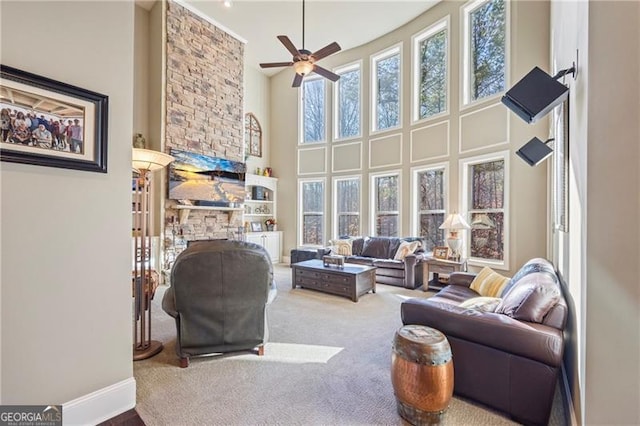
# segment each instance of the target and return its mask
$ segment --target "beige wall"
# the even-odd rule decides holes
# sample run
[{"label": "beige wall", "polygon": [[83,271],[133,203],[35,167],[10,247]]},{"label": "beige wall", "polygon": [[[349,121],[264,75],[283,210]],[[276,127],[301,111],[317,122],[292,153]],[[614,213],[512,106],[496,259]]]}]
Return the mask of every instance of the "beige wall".
[{"label": "beige wall", "polygon": [[[302,148],[326,147],[327,160],[314,153],[315,162],[327,161],[327,200],[331,199],[331,178],[335,176],[361,174],[364,211],[362,233],[369,236],[370,228],[368,211],[369,173],[400,169],[402,173],[402,199],[401,235],[411,235],[410,218],[410,171],[412,167],[448,162],[449,170],[449,194],[448,211],[460,210],[459,160],[478,155],[506,150],[510,150],[510,251],[508,273],[512,273],[531,257],[547,255],[546,235],[540,231],[546,229],[546,164],[531,168],[515,156],[515,151],[533,136],[544,138],[547,134],[547,119],[533,126],[528,125],[501,105],[499,96],[465,107],[460,104],[460,61],[461,53],[460,2],[442,2],[401,28],[367,44],[323,59],[321,65],[329,70],[362,59],[362,72],[363,138],[355,140],[362,145],[361,170],[342,173],[332,173],[331,155],[332,147],[342,143],[306,144]],[[271,78],[271,92],[279,95],[271,98],[271,137],[273,153],[272,163],[280,178],[279,206],[290,206],[279,210],[280,222],[285,232],[284,255],[297,246],[297,217],[296,204],[298,133],[298,90],[290,88],[293,70],[286,69]],[[411,37],[447,16],[450,16],[450,70],[449,113],[432,120],[412,124],[411,119]],[[511,2],[510,6],[511,28],[509,77],[507,85],[517,81],[535,65],[548,69],[548,46],[549,4],[545,2]],[[402,47],[402,128],[370,135],[370,56],[399,43]],[[435,151],[419,156],[420,161],[412,160],[412,133],[419,138],[423,127],[433,125],[449,129],[448,138],[442,142],[448,155],[444,159]],[[370,141],[385,137],[403,148],[395,155],[373,156],[376,168],[370,168]],[[392,156],[401,159],[401,165],[384,166],[384,161]],[[333,85],[329,83],[327,105],[332,105]],[[326,239],[336,237],[330,234],[332,227],[328,217]],[[328,117],[327,129],[331,129],[332,117]],[[318,174],[305,174],[304,177],[322,176]],[[447,134],[438,130],[437,134]]]},{"label": "beige wall", "polygon": [[638,29],[640,6],[639,2],[559,2],[552,3],[552,40],[553,60],[561,68],[569,66],[577,57],[578,75],[576,81],[571,81],[570,152],[571,170],[569,235],[554,235],[554,253],[568,286],[572,312],[567,331],[568,343],[565,359],[577,420],[580,424],[640,424],[640,289],[638,282],[640,251],[638,218],[640,214],[640,175],[638,167],[640,156],[638,118],[640,114],[640,34]]},{"label": "beige wall", "polygon": [[271,156],[270,131],[270,126],[271,110],[269,102],[270,98],[270,92],[269,77],[245,63],[244,70],[244,109],[245,113],[253,113],[258,120],[261,126],[263,134],[262,147],[262,157],[248,156],[245,155],[248,173],[254,173],[257,166],[262,169],[271,166],[270,160]]},{"label": "beige wall", "polygon": [[[99,1],[64,3],[44,2],[1,2],[1,63],[109,96],[108,149],[108,174],[7,163],[0,163],[2,231],[1,237],[2,349],[2,404],[61,404],[132,377],[131,279],[130,274],[131,142],[132,132],[134,7],[132,2]],[[73,25],[57,25],[71,17]],[[36,54],[25,46],[39,46]]]}]

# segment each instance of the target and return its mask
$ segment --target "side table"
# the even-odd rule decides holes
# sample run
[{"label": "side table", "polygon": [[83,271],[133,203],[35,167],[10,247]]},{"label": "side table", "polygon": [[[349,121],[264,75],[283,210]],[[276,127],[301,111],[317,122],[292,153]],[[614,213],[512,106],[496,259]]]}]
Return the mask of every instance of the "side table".
[{"label": "side table", "polygon": [[[423,282],[427,285],[422,286],[424,291],[433,290],[439,290],[448,284],[440,278],[438,274],[450,274],[454,272],[466,272],[467,268],[467,264],[466,259],[462,259],[459,261],[439,259],[432,257],[428,257],[425,259],[424,278]],[[429,275],[430,271],[433,275],[433,279],[429,281]]]}]

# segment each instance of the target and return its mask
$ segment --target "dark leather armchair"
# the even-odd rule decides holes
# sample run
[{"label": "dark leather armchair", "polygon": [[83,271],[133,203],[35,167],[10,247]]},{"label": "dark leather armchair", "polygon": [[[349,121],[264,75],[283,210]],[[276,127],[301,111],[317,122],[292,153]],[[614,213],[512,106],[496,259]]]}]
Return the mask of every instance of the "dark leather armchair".
[{"label": "dark leather armchair", "polygon": [[238,241],[220,240],[211,240],[193,243],[176,258],[171,273],[171,287],[165,292],[162,303],[163,310],[175,319],[177,334],[176,351],[182,367],[187,367],[191,356],[258,349],[258,354],[262,356],[267,338],[266,307],[275,296],[276,290],[273,281],[272,263],[268,254],[264,248],[256,244]]}]

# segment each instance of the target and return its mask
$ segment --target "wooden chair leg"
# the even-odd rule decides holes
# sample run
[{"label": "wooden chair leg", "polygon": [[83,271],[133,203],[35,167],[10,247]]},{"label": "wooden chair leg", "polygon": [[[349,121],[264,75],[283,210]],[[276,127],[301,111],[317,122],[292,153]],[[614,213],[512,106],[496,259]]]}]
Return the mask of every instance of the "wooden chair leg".
[{"label": "wooden chair leg", "polygon": [[187,357],[183,358],[180,358],[179,363],[180,367],[183,368],[187,368],[189,365],[189,358]]},{"label": "wooden chair leg", "polygon": [[264,356],[264,345],[260,345],[259,347],[258,345],[258,356]]}]

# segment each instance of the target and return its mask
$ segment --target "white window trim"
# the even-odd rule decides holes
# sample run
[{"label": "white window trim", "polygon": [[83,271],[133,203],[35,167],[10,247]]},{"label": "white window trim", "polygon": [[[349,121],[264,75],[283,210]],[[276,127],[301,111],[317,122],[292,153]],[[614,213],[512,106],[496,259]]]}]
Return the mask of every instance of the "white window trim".
[{"label": "white window trim", "polygon": [[449,205],[449,197],[450,193],[449,184],[449,163],[446,162],[412,167],[410,170],[411,174],[411,184],[410,191],[412,199],[411,200],[411,212],[410,216],[411,230],[411,235],[419,235],[420,228],[419,223],[419,197],[418,174],[422,172],[434,170],[443,170],[444,190],[444,211],[445,217],[450,210]]},{"label": "white window trim", "polygon": [[333,95],[333,141],[336,142],[348,141],[362,138],[363,124],[363,73],[362,60],[358,60],[358,61],[333,69],[334,73],[339,75],[350,71],[359,70],[360,74],[359,89],[359,103],[360,107],[359,116],[359,127],[357,135],[343,138],[340,138],[338,134],[339,132],[339,109],[338,105],[339,101],[339,94],[340,80],[334,84]]},{"label": "white window trim", "polygon": [[[403,95],[403,81],[402,77],[403,71],[403,44],[400,42],[393,46],[370,56],[370,62],[370,121],[370,135],[391,131],[402,127],[403,107],[402,97]],[[399,53],[399,82],[398,86],[399,94],[399,109],[398,126],[391,127],[383,129],[376,129],[377,125],[377,88],[376,67],[376,63],[381,60],[386,59]]]},{"label": "white window trim", "polygon": [[327,202],[327,194],[326,177],[321,177],[319,178],[306,178],[298,179],[298,197],[297,208],[298,212],[297,219],[298,222],[297,227],[297,239],[299,247],[305,247],[318,248],[324,246],[325,241],[320,245],[312,245],[303,243],[303,202],[303,187],[304,183],[321,182],[324,186],[323,215],[323,220],[324,240],[327,240]]},{"label": "white window trim", "polygon": [[[460,72],[460,109],[461,111],[486,102],[494,102],[502,96],[504,91],[498,92],[496,94],[483,98],[475,100],[470,100],[470,42],[470,22],[469,17],[472,12],[491,0],[472,0],[461,6],[460,10],[461,52],[460,65],[462,72]],[[510,11],[510,0],[505,0],[505,73],[504,77],[505,81],[505,91],[510,86],[510,30],[511,26]]]},{"label": "white window trim", "polygon": [[[412,107],[411,120],[412,125],[440,118],[449,114],[450,104],[450,95],[451,77],[450,66],[451,62],[450,55],[451,50],[450,23],[450,15],[447,16],[420,32],[413,35],[411,44],[412,48],[411,56],[412,60],[411,87],[411,103]],[[418,57],[419,52],[418,45],[423,41],[442,31],[445,30],[446,38],[446,106],[444,111],[425,118],[419,118],[419,109],[418,105],[419,101],[418,88],[420,64]]]},{"label": "white window trim", "polygon": [[[510,169],[509,164],[510,154],[510,150],[506,150],[477,156],[460,159],[460,173],[461,211],[467,220],[471,220],[468,216],[470,199],[469,198],[469,167],[473,165],[483,163],[500,160],[504,160],[504,198],[503,202],[504,220],[504,245],[503,260],[499,261],[468,257],[468,264],[481,267],[488,266],[495,269],[509,270],[510,248]],[[465,258],[470,251],[470,240],[469,231],[462,233],[463,237],[463,255]]]},{"label": "white window trim", "polygon": [[349,176],[332,177],[332,182],[332,235],[334,239],[338,238],[340,236],[338,230],[338,198],[337,200],[338,193],[337,188],[338,182],[348,180],[358,180],[360,185],[359,209],[358,214],[360,219],[359,222],[358,236],[362,234],[363,216],[363,184],[362,175],[351,175]]},{"label": "white window trim", "polygon": [[377,236],[376,229],[376,190],[375,179],[381,177],[394,176],[398,177],[398,231],[400,237],[402,233],[402,171],[397,169],[383,172],[373,173],[369,173],[369,211],[370,209],[369,226],[370,229],[369,234],[372,236]]},{"label": "white window trim", "polygon": [[328,137],[327,138],[328,120],[327,108],[328,102],[328,94],[327,83],[323,81],[324,87],[324,104],[325,108],[324,113],[324,139],[320,141],[306,142],[304,140],[304,106],[303,97],[304,89],[303,87],[304,83],[317,80],[321,80],[324,78],[318,75],[312,75],[314,76],[305,77],[298,92],[298,146],[309,146],[315,144],[320,144],[327,143]]}]

